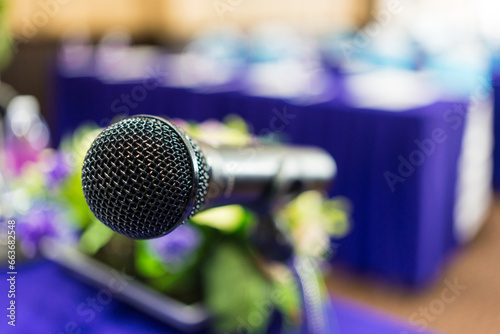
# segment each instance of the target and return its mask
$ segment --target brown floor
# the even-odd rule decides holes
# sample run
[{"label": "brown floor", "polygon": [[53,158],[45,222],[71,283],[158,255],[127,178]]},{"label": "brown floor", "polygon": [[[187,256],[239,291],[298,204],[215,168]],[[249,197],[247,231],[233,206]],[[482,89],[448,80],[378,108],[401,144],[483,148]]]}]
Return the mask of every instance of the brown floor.
[{"label": "brown floor", "polygon": [[[473,333],[490,334],[500,334],[500,199],[496,198],[490,217],[482,230],[473,242],[458,252],[446,267],[441,277],[433,286],[418,292],[409,292],[397,287],[392,287],[368,277],[361,277],[338,268],[334,269],[328,281],[329,290],[335,295],[345,296],[397,316],[417,330],[424,327],[452,334],[469,334]],[[450,283],[454,281],[465,287],[454,295],[447,288],[446,282]],[[409,322],[412,316],[414,323]],[[419,312],[426,312],[428,308],[427,315]]]}]

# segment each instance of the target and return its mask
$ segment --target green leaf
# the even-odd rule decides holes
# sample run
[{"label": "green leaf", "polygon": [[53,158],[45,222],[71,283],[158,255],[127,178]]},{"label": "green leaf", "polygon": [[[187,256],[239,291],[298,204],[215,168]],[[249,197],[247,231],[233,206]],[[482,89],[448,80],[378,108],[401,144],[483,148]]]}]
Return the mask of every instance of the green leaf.
[{"label": "green leaf", "polygon": [[89,254],[94,254],[106,244],[112,237],[114,232],[96,219],[94,219],[91,224],[84,232],[80,240],[80,246],[83,251]]},{"label": "green leaf", "polygon": [[272,294],[273,300],[279,310],[284,317],[286,322],[290,324],[296,325],[300,319],[301,309],[301,302],[299,290],[296,282],[293,278],[292,273],[288,273],[286,280],[275,280],[273,286],[273,290]]},{"label": "green leaf", "polygon": [[201,226],[208,226],[222,231],[228,233],[232,233],[240,229],[247,224],[248,224],[251,219],[250,215],[241,205],[227,205],[229,206],[218,207],[203,211],[195,215],[191,220],[193,222]]},{"label": "green leaf", "polygon": [[345,236],[349,232],[350,224],[350,218],[349,220],[351,210],[349,201],[344,198],[339,197],[336,199],[326,201],[323,205],[323,214],[325,218],[325,228],[328,233],[332,236],[339,238]]},{"label": "green leaf", "polygon": [[166,274],[167,270],[165,264],[159,258],[155,256],[148,250],[146,241],[137,241],[136,244],[136,255],[135,262],[137,271],[143,276],[152,278],[156,277],[160,277]]},{"label": "green leaf", "polygon": [[230,114],[224,118],[224,122],[226,126],[230,129],[236,130],[242,134],[248,135],[249,133],[248,125],[246,124],[245,120],[238,115],[234,114]]},{"label": "green leaf", "polygon": [[270,315],[274,306],[270,292],[270,285],[256,266],[248,252],[241,245],[225,242],[215,249],[213,255],[207,262],[205,268],[205,284],[206,304],[215,317],[214,329],[218,332],[237,332],[260,333],[267,327]]},{"label": "green leaf", "polygon": [[171,265],[167,264],[149,245],[149,240],[144,241],[135,241],[135,268],[140,276],[142,276],[149,286],[157,290],[165,293],[188,304],[201,299],[200,294],[198,268],[199,255],[191,262],[186,263],[179,267],[172,270]]},{"label": "green leaf", "polygon": [[81,171],[79,170],[74,172],[65,179],[61,185],[60,192],[58,196],[60,201],[69,209],[68,217],[68,221],[82,229],[86,227],[96,219],[87,204],[84,196],[81,184]]}]

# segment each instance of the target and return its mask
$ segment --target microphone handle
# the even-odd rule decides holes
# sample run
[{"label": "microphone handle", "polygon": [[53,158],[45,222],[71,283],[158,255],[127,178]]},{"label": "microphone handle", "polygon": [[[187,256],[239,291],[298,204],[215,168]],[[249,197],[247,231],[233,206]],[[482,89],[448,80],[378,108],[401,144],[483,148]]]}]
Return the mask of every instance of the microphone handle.
[{"label": "microphone handle", "polygon": [[206,202],[208,207],[212,207],[231,204],[243,204],[255,209],[263,207],[267,210],[269,205],[277,200],[286,201],[307,190],[327,190],[336,174],[336,164],[330,155],[325,151],[316,147],[272,146],[261,145],[257,146],[233,147],[222,146],[215,148],[204,143],[200,143],[210,169],[211,178]]}]

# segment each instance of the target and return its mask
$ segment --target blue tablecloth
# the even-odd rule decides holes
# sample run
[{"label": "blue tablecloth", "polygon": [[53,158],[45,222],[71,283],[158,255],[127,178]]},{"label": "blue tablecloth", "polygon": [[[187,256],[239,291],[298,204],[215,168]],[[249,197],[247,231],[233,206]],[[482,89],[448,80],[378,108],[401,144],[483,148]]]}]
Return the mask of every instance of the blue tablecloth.
[{"label": "blue tablecloth", "polygon": [[[329,195],[346,196],[353,204],[352,228],[348,236],[337,242],[335,259],[359,270],[373,272],[395,282],[412,285],[426,284],[436,277],[444,260],[456,243],[453,231],[453,213],[457,175],[457,162],[460,152],[464,125],[463,116],[456,114],[457,107],[464,110],[462,103],[454,101],[441,101],[422,107],[393,111],[357,107],[352,105],[342,83],[341,77],[331,83],[331,90],[336,92],[335,98],[315,104],[298,104],[278,98],[253,96],[242,91],[240,85],[235,84],[224,89],[192,89],[169,85],[168,78],[151,76],[147,77],[149,86],[156,79],[158,83],[154,89],[145,89],[145,77],[134,80],[112,80],[96,72],[93,66],[71,73],[60,66],[56,72],[56,107],[58,124],[54,125],[53,130],[56,141],[65,133],[70,132],[87,119],[106,126],[116,116],[139,114],[162,115],[200,121],[212,118],[220,119],[231,113],[240,115],[251,125],[255,133],[276,132],[291,144],[319,145],[332,154],[338,165],[338,178]],[[436,144],[429,154],[424,154],[416,141],[424,142],[432,139],[436,130],[444,141]],[[408,168],[407,163],[412,159],[421,165]],[[136,96],[131,104],[122,101],[127,97]]]},{"label": "blue tablecloth", "polygon": [[[70,333],[118,333],[122,334],[153,333],[177,333],[177,331],[123,303],[113,299],[108,305],[97,305],[101,308],[89,314],[90,307],[82,309],[78,306],[88,303],[88,299],[96,298],[98,290],[84,284],[79,280],[71,276],[65,269],[54,263],[47,260],[39,260],[27,264],[18,266],[18,273],[16,283],[16,324],[15,328],[7,324],[8,290],[6,280],[2,278],[0,288],[2,292],[1,307],[4,313],[0,326],[0,333],[27,333],[32,334],[45,333],[49,334]],[[385,315],[342,299],[334,299],[332,309],[329,315],[332,322],[337,323],[338,331],[331,334],[416,334],[418,328],[413,328],[409,325]],[[6,268],[2,266],[2,273],[8,272]],[[279,331],[271,329],[271,334]]]}]

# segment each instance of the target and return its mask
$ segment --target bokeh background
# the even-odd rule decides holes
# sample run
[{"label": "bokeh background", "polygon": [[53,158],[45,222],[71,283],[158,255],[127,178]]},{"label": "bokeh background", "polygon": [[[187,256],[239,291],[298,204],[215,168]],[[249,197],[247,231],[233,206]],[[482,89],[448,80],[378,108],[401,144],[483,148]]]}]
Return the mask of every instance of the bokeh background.
[{"label": "bokeh background", "polygon": [[[0,81],[0,106],[8,103],[13,88],[20,94],[34,96],[39,105],[25,102],[37,111],[49,134],[34,140],[46,148],[55,148],[88,120],[102,127],[125,115],[148,113],[199,122],[214,119],[221,121],[229,114],[237,114],[245,124],[244,130],[257,135],[275,133],[279,142],[319,145],[331,153],[339,165],[338,179],[328,195],[346,200],[345,211],[352,215],[349,227],[332,240],[333,256],[326,280],[330,294],[391,315],[414,331],[436,330],[448,333],[496,333],[500,324],[500,268],[496,257],[500,250],[500,205],[494,191],[500,189],[499,106],[500,48],[500,2],[492,0],[330,0],[106,0],[34,0],[12,1],[0,1]],[[143,83],[144,78],[156,80],[156,88],[129,104],[122,98]],[[284,126],[270,129],[278,117]],[[113,105],[127,108],[125,114],[116,111]],[[230,126],[243,127],[232,119]],[[22,169],[22,162],[12,168]]]}]

